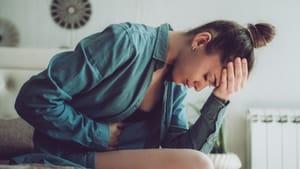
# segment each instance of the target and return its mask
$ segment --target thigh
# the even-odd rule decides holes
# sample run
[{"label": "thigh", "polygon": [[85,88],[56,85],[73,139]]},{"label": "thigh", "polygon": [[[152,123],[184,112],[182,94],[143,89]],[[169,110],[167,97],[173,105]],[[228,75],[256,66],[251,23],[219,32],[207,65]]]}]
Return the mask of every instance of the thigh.
[{"label": "thigh", "polygon": [[204,154],[198,151],[186,149],[144,149],[140,150],[126,150],[105,152],[96,154],[95,164],[97,169],[212,169],[213,167],[211,160]]}]

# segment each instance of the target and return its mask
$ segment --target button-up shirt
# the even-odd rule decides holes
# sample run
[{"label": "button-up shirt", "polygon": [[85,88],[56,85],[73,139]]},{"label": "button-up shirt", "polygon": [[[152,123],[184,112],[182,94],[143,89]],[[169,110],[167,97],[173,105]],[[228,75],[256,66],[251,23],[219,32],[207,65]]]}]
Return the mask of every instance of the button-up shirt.
[{"label": "button-up shirt", "polygon": [[[108,144],[110,135],[108,123],[122,121],[134,113],[140,105],[150,84],[153,72],[164,65],[168,48],[168,32],[172,30],[169,24],[164,24],[156,28],[140,24],[123,23],[111,25],[101,32],[89,36],[80,41],[74,51],[65,52],[55,55],[49,64],[47,69],[27,81],[20,90],[15,106],[18,113],[35,128],[36,132],[64,142],[72,142],[95,151],[105,151]],[[187,124],[186,114],[183,102],[187,92],[187,88],[165,79],[163,86],[164,90],[162,98],[162,106],[159,121],[154,122],[153,126],[159,126],[158,144],[162,147],[177,148],[192,148],[207,153],[211,150],[223,119],[226,105],[213,95],[209,97],[206,103],[200,111],[202,115],[190,128]],[[129,139],[137,133],[132,130],[124,130],[124,138]],[[138,143],[130,142],[130,145],[124,145],[123,148],[141,148]],[[44,147],[51,149],[51,142]]]}]

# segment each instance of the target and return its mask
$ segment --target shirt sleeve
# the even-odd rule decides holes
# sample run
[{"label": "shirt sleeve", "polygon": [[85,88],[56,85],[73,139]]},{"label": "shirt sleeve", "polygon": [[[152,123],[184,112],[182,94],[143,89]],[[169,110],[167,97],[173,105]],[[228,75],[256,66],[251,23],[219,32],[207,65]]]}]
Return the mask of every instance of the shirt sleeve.
[{"label": "shirt sleeve", "polygon": [[212,94],[210,96],[200,111],[201,114],[195,123],[189,128],[188,128],[186,116],[185,108],[183,104],[183,100],[187,94],[181,94],[181,96],[177,98],[178,102],[173,113],[171,123],[166,136],[163,143],[162,147],[175,148],[189,148],[199,150],[205,153],[209,153],[212,149],[221,126],[224,117],[226,106],[230,102],[224,103],[217,98]]},{"label": "shirt sleeve", "polygon": [[60,53],[54,56],[50,62],[47,69],[27,81],[22,87],[18,95],[15,103],[15,107],[19,115],[33,126],[37,130],[54,138],[62,140],[70,140],[78,143],[84,146],[98,150],[103,150],[107,145],[109,141],[109,128],[107,124],[95,121],[85,115],[85,112],[80,112],[74,109],[70,103],[74,97],[91,90],[124,64],[130,59],[133,53],[133,48],[130,39],[121,25],[111,25],[102,32],[90,36],[82,40],[77,46],[74,51]]}]

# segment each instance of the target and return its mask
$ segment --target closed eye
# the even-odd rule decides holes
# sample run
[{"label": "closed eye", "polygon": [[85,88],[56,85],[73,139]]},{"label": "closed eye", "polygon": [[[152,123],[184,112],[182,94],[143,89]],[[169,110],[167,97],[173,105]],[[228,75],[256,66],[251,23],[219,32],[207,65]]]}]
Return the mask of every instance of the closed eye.
[{"label": "closed eye", "polygon": [[209,81],[209,87],[216,87],[216,78],[211,77],[209,80],[208,76],[209,77],[208,73],[204,75],[204,77],[205,81]]},{"label": "closed eye", "polygon": [[209,80],[208,79],[208,74],[205,74],[204,77],[205,81]]}]

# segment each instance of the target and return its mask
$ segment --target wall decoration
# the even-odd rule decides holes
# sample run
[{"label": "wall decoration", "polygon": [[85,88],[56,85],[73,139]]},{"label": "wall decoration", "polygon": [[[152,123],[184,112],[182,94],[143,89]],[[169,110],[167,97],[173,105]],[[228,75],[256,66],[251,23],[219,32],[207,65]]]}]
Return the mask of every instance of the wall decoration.
[{"label": "wall decoration", "polygon": [[17,29],[13,23],[12,23],[8,20],[1,18],[0,19],[0,46],[8,46],[13,47],[18,46],[19,42],[19,33]]},{"label": "wall decoration", "polygon": [[53,0],[51,6],[51,15],[54,21],[59,25],[64,28],[69,29],[77,29],[85,25],[89,20],[92,12],[91,7],[91,5],[88,0]]}]

